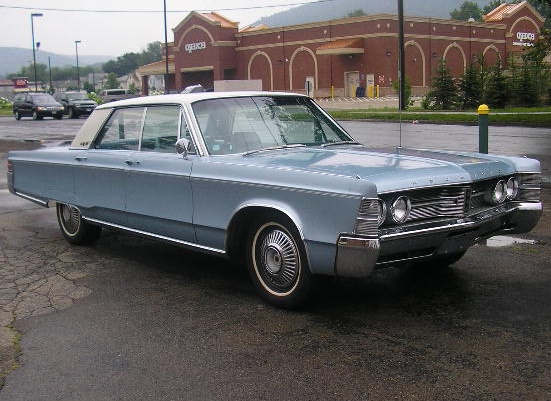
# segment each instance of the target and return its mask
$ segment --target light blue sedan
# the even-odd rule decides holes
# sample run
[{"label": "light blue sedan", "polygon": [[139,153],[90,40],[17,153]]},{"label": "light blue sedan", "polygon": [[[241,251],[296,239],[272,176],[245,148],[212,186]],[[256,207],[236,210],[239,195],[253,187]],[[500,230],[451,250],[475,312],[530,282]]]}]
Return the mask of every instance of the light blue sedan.
[{"label": "light blue sedan", "polygon": [[535,226],[543,209],[540,200],[540,165],[538,160],[460,152],[408,149],[373,149],[358,144],[326,113],[305,95],[265,92],[238,92],[230,93],[204,93],[135,98],[101,105],[95,109],[69,146],[9,153],[8,180],[10,192],[45,206],[55,205],[62,234],[71,244],[89,244],[98,238],[102,227],[110,227],[245,262],[255,285],[263,299],[282,307],[296,307],[307,301],[314,275],[367,277],[375,268],[421,262],[452,264],[473,244],[497,234],[527,232]]}]

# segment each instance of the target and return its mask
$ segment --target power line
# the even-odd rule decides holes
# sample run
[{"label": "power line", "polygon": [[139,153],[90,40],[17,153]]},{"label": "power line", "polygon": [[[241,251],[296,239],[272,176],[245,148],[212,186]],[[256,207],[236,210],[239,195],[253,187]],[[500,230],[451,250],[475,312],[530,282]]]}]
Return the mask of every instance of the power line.
[{"label": "power line", "polygon": [[[12,6],[0,5],[0,8],[17,10],[35,10],[53,12],[70,12],[93,13],[163,13],[163,10],[110,10],[88,9],[78,9],[56,8],[29,7],[25,6]],[[225,8],[194,10],[167,10],[166,13],[189,13],[193,11],[203,12],[216,11],[242,11],[260,9],[264,9],[282,7],[288,7],[309,4],[324,3],[337,1],[339,0],[317,0],[319,1],[307,2],[303,1],[299,2],[276,5],[256,6],[247,7]]]}]

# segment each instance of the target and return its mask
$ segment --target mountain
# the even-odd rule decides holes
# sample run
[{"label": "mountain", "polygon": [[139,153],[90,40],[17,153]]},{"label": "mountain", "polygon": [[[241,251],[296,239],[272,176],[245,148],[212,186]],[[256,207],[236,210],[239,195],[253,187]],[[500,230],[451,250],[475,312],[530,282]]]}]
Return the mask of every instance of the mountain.
[{"label": "mountain", "polygon": [[[273,27],[295,25],[304,23],[329,20],[343,18],[350,12],[360,9],[367,14],[397,14],[397,0],[392,1],[386,0],[324,0],[306,4],[291,9],[262,18],[252,25],[258,25],[263,24]],[[407,16],[412,16],[442,18],[450,18],[450,12],[460,6],[463,1],[455,0],[427,0],[423,1],[415,0],[404,0],[404,14]],[[492,0],[473,0],[481,7],[486,6]]]},{"label": "mountain", "polygon": [[[33,58],[32,49],[28,49],[11,47],[0,47],[0,60],[3,60],[0,64],[0,79],[10,73],[15,73],[20,70],[22,66],[31,64]],[[76,55],[61,55],[40,50],[36,54],[37,63],[48,65],[48,57],[50,57],[50,63],[52,67],[60,67],[76,65]],[[85,66],[107,61],[114,58],[113,56],[95,56],[79,55],[79,66]]]}]

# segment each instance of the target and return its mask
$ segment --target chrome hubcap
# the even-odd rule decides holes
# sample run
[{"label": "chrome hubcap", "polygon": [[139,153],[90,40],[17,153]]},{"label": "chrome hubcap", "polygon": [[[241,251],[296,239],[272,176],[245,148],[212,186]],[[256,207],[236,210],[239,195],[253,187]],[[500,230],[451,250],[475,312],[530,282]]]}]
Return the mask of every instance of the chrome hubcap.
[{"label": "chrome hubcap", "polygon": [[80,214],[77,208],[69,205],[63,205],[61,208],[61,216],[63,224],[65,230],[68,234],[73,235],[77,233],[80,226]]},{"label": "chrome hubcap", "polygon": [[271,229],[266,231],[261,239],[257,261],[259,262],[259,272],[262,277],[264,282],[273,290],[280,292],[290,289],[294,284],[298,276],[300,259],[297,247],[289,234],[282,230],[278,229]]}]

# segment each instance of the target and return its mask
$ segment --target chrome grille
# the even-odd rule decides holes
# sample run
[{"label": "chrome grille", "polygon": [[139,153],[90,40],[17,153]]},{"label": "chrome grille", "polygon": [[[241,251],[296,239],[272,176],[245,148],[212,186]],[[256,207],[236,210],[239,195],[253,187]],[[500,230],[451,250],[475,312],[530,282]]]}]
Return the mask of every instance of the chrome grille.
[{"label": "chrome grille", "polygon": [[410,220],[431,218],[440,217],[458,217],[463,216],[465,209],[468,187],[446,187],[444,188],[427,190],[423,190],[411,193],[410,198],[412,207],[411,208]]}]

